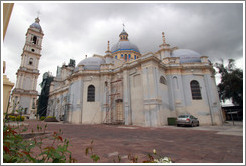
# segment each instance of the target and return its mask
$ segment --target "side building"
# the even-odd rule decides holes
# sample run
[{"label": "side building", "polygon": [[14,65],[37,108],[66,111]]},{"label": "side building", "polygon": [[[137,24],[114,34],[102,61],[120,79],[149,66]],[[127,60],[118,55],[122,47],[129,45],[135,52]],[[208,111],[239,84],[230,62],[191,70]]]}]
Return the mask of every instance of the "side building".
[{"label": "side building", "polygon": [[48,101],[50,88],[50,85],[54,78],[51,74],[50,72],[45,72],[43,75],[43,79],[41,85],[40,83],[41,89],[41,93],[38,100],[37,113],[37,114],[39,117],[44,116],[46,116],[47,110]]},{"label": "side building", "polygon": [[124,29],[119,35],[119,41],[110,48],[109,41],[107,50],[104,55],[95,55],[92,57],[81,60],[76,66],[63,65],[62,68],[58,68],[56,76],[51,84],[47,111],[47,115],[56,116],[58,120],[62,118],[67,122],[79,124],[102,124],[100,123],[133,125],[158,127],[163,126],[168,124],[167,117],[176,117],[181,114],[189,113],[199,118],[201,125],[218,125],[222,124],[222,119],[221,108],[215,82],[214,71],[213,66],[207,56],[203,56],[193,50],[173,48],[167,43],[163,32],[162,37],[163,42],[158,51],[141,54],[137,46],[131,43],[128,38],[128,34]]},{"label": "side building", "polygon": [[22,109],[23,111],[23,115],[27,116],[28,117],[33,117],[36,113],[36,102],[38,94],[38,91],[36,90],[37,84],[37,80],[40,73],[39,72],[38,68],[39,64],[39,60],[41,56],[42,44],[42,40],[44,35],[41,27],[39,23],[40,22],[39,18],[36,18],[34,23],[30,25],[30,26],[27,31],[25,44],[23,48],[23,52],[21,55],[21,63],[19,68],[16,74],[17,76],[17,80],[15,85],[16,85],[12,93],[11,106],[11,111],[14,111],[18,109]]}]

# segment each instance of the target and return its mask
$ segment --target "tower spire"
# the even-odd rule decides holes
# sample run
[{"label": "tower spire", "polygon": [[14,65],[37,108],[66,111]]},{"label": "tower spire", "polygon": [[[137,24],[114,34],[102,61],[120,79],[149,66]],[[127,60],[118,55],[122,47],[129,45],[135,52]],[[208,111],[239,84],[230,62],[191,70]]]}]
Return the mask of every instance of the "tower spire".
[{"label": "tower spire", "polygon": [[110,47],[110,41],[108,41],[107,47],[107,51],[104,52],[108,55],[111,54]]},{"label": "tower spire", "polygon": [[163,31],[162,34],[163,44],[166,44],[165,37],[165,35]]},{"label": "tower spire", "polygon": [[108,44],[107,51],[110,51],[110,41],[108,41]]}]

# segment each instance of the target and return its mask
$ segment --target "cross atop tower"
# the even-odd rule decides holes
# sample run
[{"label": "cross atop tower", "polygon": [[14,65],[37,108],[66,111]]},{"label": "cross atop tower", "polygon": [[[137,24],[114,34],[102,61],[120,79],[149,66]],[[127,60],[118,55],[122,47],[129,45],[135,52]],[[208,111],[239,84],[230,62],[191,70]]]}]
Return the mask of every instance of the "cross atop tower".
[{"label": "cross atop tower", "polygon": [[165,35],[163,31],[162,34],[163,44],[166,44],[165,39]]}]

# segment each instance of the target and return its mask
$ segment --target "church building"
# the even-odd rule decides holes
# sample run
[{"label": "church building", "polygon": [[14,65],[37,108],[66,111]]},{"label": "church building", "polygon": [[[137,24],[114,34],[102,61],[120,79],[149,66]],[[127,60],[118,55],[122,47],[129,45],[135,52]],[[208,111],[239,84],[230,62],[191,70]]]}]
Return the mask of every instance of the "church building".
[{"label": "church building", "polygon": [[[138,47],[129,41],[128,34],[123,27],[123,31],[119,34],[119,41],[110,48],[109,41],[105,55],[94,55],[91,57],[83,59],[75,66],[75,61],[71,60],[68,65],[64,64],[57,68],[57,73],[50,85],[49,97],[47,109],[47,116],[54,116],[59,120],[79,124],[119,124],[157,127],[168,125],[168,117],[176,117],[182,114],[191,114],[199,119],[201,125],[218,125],[222,124],[222,119],[221,108],[214,75],[215,73],[213,66],[207,56],[203,56],[195,51],[187,49],[180,49],[176,47],[172,47],[166,42],[164,33],[162,33],[162,39],[163,41],[156,52],[150,52],[143,54],[139,51]],[[26,64],[21,65],[29,66],[30,58],[34,58],[32,65],[36,67],[34,59],[38,60],[40,54],[32,51],[28,51]],[[38,40],[36,46],[40,46],[42,33],[38,33],[36,36]],[[36,76],[33,71],[31,79],[35,80]],[[17,82],[17,86],[23,85]],[[21,73],[26,75],[26,71]],[[34,71],[38,68],[32,69]]]}]

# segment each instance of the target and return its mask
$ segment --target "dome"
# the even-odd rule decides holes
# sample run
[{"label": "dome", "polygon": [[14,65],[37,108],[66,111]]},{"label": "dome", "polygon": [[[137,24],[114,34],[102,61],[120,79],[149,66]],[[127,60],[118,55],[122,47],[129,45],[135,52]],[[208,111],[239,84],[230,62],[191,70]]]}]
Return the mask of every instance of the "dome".
[{"label": "dome", "polygon": [[39,30],[42,30],[41,25],[40,27],[39,20],[40,22],[39,18],[36,18],[34,23],[30,25],[30,28],[35,28]]},{"label": "dome", "polygon": [[137,46],[131,43],[127,40],[128,41],[122,41],[120,40],[117,44],[113,45],[112,49],[111,47],[111,52],[113,53],[117,51],[121,51],[124,50],[124,51],[126,50],[135,51],[139,53],[140,53],[140,52]]},{"label": "dome", "polygon": [[174,50],[171,55],[173,57],[180,57],[180,63],[192,63],[201,62],[201,58],[200,60],[201,55],[198,53],[192,50],[188,49],[176,49],[178,50]]},{"label": "dome", "polygon": [[84,69],[87,70],[100,70],[100,65],[105,63],[105,60],[101,58],[97,57],[91,57],[87,58],[79,62],[77,66],[79,66],[84,65]]},{"label": "dome", "polygon": [[41,30],[42,29],[40,25],[38,23],[34,23],[30,25],[30,28],[35,28]]}]

